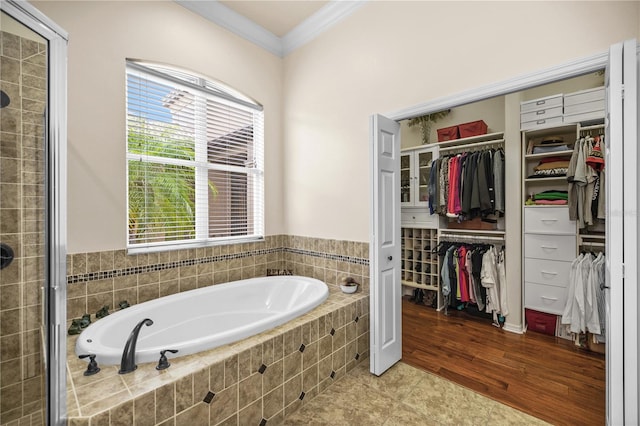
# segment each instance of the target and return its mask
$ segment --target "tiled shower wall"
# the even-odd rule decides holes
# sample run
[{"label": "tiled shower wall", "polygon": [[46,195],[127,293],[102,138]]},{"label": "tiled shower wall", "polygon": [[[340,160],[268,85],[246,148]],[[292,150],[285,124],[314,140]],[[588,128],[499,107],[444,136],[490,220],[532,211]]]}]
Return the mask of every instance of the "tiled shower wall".
[{"label": "tiled shower wall", "polygon": [[42,321],[41,295],[44,273],[44,157],[43,128],[46,94],[46,45],[0,30],[0,89],[8,95],[11,103],[0,111],[0,241],[12,247],[15,255],[13,262],[0,272],[0,424],[4,425],[14,421],[21,424],[44,424],[43,411],[43,371],[41,339],[40,333]]},{"label": "tiled shower wall", "polygon": [[369,278],[368,243],[282,235],[264,237],[264,241],[148,254],[127,255],[125,250],[74,254],[67,255],[67,319],[78,318],[87,313],[93,315],[104,306],[108,306],[110,311],[122,301],[126,300],[131,305],[184,291],[242,279],[266,276],[268,269],[289,269],[293,274],[317,278],[331,285],[337,285],[344,276],[352,276],[361,286],[360,291],[368,292]]}]

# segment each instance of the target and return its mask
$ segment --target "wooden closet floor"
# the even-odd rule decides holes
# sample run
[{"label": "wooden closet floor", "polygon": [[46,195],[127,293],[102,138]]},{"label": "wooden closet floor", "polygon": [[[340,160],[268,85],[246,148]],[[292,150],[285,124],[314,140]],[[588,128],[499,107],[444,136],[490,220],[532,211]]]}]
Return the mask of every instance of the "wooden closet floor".
[{"label": "wooden closet floor", "polygon": [[554,424],[563,425],[605,425],[605,356],[576,348],[570,341],[533,332],[520,335],[493,327],[488,320],[471,317],[463,312],[451,312],[449,316],[423,305],[417,305],[404,296],[402,306],[403,362],[432,373],[475,391],[497,401]]}]

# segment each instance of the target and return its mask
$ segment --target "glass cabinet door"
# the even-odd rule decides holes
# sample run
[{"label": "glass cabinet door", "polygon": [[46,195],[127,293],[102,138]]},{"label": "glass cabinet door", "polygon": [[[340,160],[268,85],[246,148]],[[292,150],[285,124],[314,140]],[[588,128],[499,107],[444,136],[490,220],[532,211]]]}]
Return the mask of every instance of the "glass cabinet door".
[{"label": "glass cabinet door", "polygon": [[409,154],[401,155],[400,164],[401,194],[401,204],[407,204],[412,202],[411,185],[411,160],[412,156]]},{"label": "glass cabinet door", "polygon": [[418,177],[418,197],[416,201],[420,204],[424,204],[428,203],[428,188],[430,177],[431,169],[431,165],[433,158],[433,152],[429,151],[418,153],[417,161]]}]

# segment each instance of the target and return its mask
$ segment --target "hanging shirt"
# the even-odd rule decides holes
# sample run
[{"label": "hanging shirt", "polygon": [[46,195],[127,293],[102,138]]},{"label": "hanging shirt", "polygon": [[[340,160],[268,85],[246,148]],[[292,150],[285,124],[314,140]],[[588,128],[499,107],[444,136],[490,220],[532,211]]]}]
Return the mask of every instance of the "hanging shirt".
[{"label": "hanging shirt", "polygon": [[497,258],[497,264],[496,264],[499,287],[500,307],[500,311],[501,315],[505,317],[509,315],[508,302],[507,286],[505,264],[505,250],[503,249],[498,252]]},{"label": "hanging shirt", "polygon": [[567,325],[571,325],[573,316],[573,312],[575,303],[575,296],[574,298],[575,288],[576,276],[578,265],[581,262],[584,255],[580,254],[577,258],[572,261],[570,269],[569,278],[569,286],[567,294],[567,300],[561,319],[561,323]]},{"label": "hanging shirt", "polygon": [[504,215],[505,211],[505,168],[504,164],[505,162],[504,151],[500,150],[497,150],[494,155],[493,162],[494,187],[495,189],[495,210],[496,214]]},{"label": "hanging shirt", "polygon": [[586,287],[586,296],[585,311],[586,329],[593,334],[601,334],[598,305],[597,294],[599,290],[598,264],[602,258],[602,254],[601,252],[590,265]]}]

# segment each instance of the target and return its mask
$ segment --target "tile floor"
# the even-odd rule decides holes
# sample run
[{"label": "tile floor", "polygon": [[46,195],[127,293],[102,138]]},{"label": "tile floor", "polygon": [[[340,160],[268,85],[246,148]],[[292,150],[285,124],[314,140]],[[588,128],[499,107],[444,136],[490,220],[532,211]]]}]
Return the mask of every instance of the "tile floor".
[{"label": "tile floor", "polygon": [[284,425],[382,425],[386,426],[431,425],[485,425],[489,426],[514,425],[548,425],[543,421],[535,418],[434,375],[400,362],[378,378],[369,373],[369,364],[366,360],[324,392],[305,404],[302,408],[286,418]]}]

